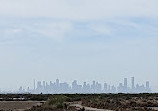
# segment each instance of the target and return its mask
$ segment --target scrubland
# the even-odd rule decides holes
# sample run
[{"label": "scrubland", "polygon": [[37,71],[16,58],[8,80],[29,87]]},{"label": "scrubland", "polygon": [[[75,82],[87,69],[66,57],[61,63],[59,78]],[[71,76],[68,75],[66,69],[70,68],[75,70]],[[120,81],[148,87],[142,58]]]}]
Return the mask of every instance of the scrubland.
[{"label": "scrubland", "polygon": [[[158,94],[150,94],[146,93],[142,94],[123,94],[119,93],[121,94],[51,94],[40,94],[36,95],[30,94],[26,94],[4,95],[0,95],[1,101],[2,102],[8,102],[13,101],[10,103],[15,104],[21,102],[25,102],[27,107],[28,103],[30,101],[35,103],[29,106],[30,107],[25,108],[25,111],[86,111],[84,110],[91,111],[158,111]],[[11,107],[9,108],[13,110],[17,108],[12,109]],[[2,111],[1,107],[0,108]]]}]

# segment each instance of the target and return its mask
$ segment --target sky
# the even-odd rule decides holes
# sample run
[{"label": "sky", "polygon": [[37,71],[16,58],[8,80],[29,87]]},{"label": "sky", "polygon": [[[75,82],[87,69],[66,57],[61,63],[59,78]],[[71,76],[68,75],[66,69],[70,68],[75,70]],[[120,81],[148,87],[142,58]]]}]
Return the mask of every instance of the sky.
[{"label": "sky", "polygon": [[129,86],[131,85],[130,78],[134,76],[138,84],[145,84],[145,81],[150,81],[151,89],[158,92],[158,49],[158,1],[156,0],[0,0],[0,77],[0,90],[17,90],[20,86],[33,88],[33,80],[40,81],[54,81],[58,78],[63,82],[67,81],[69,83],[76,79],[81,85],[84,80],[90,83],[94,80],[104,83],[105,82],[116,85],[123,81],[124,76],[128,78]]}]

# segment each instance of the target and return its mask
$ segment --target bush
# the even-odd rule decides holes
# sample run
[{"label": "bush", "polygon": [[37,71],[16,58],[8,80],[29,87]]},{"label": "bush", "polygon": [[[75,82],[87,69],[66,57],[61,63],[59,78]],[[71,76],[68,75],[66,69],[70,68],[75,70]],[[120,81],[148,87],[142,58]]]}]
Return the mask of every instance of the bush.
[{"label": "bush", "polygon": [[52,105],[57,108],[63,108],[64,102],[67,102],[65,101],[69,98],[67,96],[61,95],[53,95],[53,96],[49,98],[48,103],[50,105]]}]

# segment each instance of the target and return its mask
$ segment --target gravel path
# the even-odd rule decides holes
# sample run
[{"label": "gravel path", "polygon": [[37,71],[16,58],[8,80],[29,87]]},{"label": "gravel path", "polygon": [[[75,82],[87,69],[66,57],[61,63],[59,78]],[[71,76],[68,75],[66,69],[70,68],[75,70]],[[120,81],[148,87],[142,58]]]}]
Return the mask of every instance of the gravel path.
[{"label": "gravel path", "polygon": [[84,107],[86,111],[114,111],[112,110],[101,109],[89,107],[83,106],[80,104],[71,104],[69,105],[77,108],[75,109],[79,109]]}]

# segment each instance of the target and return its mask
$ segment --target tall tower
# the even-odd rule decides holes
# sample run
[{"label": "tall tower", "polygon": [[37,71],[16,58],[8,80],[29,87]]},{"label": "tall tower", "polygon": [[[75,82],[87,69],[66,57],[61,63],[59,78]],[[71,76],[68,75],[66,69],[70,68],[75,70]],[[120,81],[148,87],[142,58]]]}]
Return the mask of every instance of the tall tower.
[{"label": "tall tower", "polygon": [[45,81],[43,81],[43,88],[45,88],[46,84],[45,86]]},{"label": "tall tower", "polygon": [[34,80],[34,92],[35,90],[35,78]]},{"label": "tall tower", "polygon": [[107,83],[104,83],[104,91],[107,91],[108,86]]},{"label": "tall tower", "polygon": [[124,88],[127,89],[127,78],[124,78]]},{"label": "tall tower", "polygon": [[149,89],[149,81],[146,81],[146,89]]},{"label": "tall tower", "polygon": [[134,77],[131,78],[132,88],[133,90],[135,87],[134,78]]},{"label": "tall tower", "polygon": [[56,79],[56,85],[59,89],[59,79]]}]

